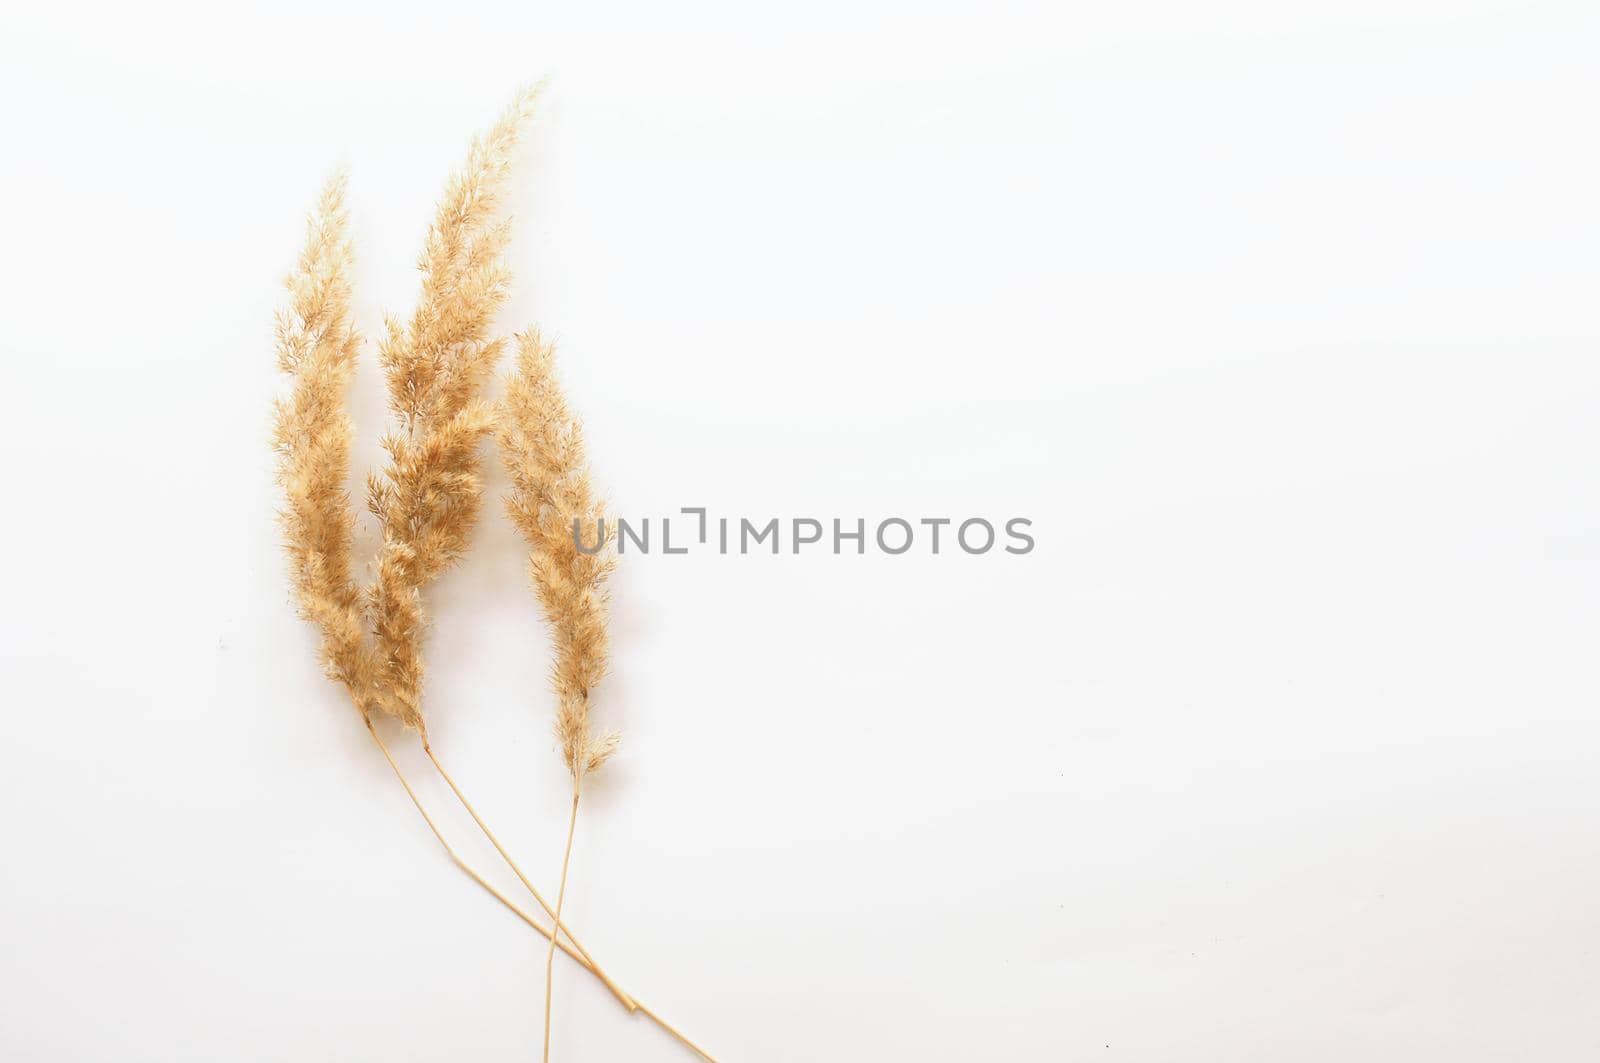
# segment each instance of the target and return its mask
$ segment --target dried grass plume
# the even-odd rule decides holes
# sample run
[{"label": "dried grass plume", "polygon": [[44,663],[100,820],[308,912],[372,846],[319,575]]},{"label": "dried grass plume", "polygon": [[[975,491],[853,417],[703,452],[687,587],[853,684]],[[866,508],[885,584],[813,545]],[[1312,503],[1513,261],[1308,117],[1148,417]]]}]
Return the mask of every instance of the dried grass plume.
[{"label": "dried grass plume", "polygon": [[346,488],[353,426],[345,410],[345,395],[362,341],[350,322],[350,271],[352,256],[344,198],[347,180],[341,173],[330,180],[308,222],[306,242],[296,266],[286,281],[290,305],[279,314],[276,330],[278,365],[294,379],[291,393],[275,404],[273,440],[285,502],[280,512],[293,585],[302,616],[316,625],[322,636],[320,655],[327,675],[342,684],[364,714],[372,707],[376,664],[368,642],[360,592],[350,573],[354,517]]},{"label": "dried grass plume", "polygon": [[602,766],[618,745],[617,732],[594,735],[589,724],[590,698],[607,669],[606,581],[615,557],[606,549],[587,554],[577,548],[574,524],[595,528],[604,513],[591,483],[581,427],[569,410],[554,376],[552,346],[535,329],[518,334],[517,369],[508,382],[498,430],[501,457],[512,483],[507,502],[508,514],[530,546],[529,572],[550,630],[554,649],[551,682],[558,701],[555,728],[564,761],[576,780]]},{"label": "dried grass plume", "polygon": [[419,257],[423,288],[411,320],[405,325],[390,319],[380,353],[386,374],[391,408],[401,424],[382,441],[391,461],[384,472],[368,478],[367,506],[379,522],[383,538],[367,605],[378,653],[378,705],[413,729],[426,733],[422,707],[424,614],[420,592],[460,557],[479,514],[483,483],[478,449],[495,424],[493,409],[478,396],[503,349],[504,340],[487,338],[492,317],[505,301],[511,275],[501,256],[509,236],[509,223],[495,218],[509,175],[512,152],[537,100],[537,88],[521,92],[490,132],[473,143],[464,168],[451,178]]},{"label": "dried grass plume", "polygon": [[512,275],[502,259],[510,224],[496,216],[508,181],[513,150],[537,103],[538,89],[521,92],[490,132],[474,141],[465,164],[446,187],[420,256],[421,294],[408,322],[389,321],[379,350],[396,425],[382,440],[390,462],[367,479],[366,502],[382,534],[372,582],[362,593],[350,573],[354,517],[346,488],[352,428],[343,400],[361,342],[350,323],[350,248],[342,175],[330,182],[311,218],[305,247],[288,283],[291,301],[277,323],[279,364],[293,379],[291,394],[277,405],[274,438],[286,503],[281,517],[300,611],[320,629],[325,670],[344,685],[363,714],[380,709],[424,735],[422,646],[426,620],[421,591],[461,556],[479,514],[482,492],[481,445],[494,426],[494,410],[480,395],[505,346],[488,335],[492,319],[505,300]]},{"label": "dried grass plume", "polygon": [[[275,403],[272,437],[284,499],[280,515],[292,584],[301,614],[320,632],[319,654],[326,674],[344,686],[381,751],[434,837],[466,874],[546,939],[545,1058],[549,1055],[552,963],[558,947],[598,978],[629,1011],[640,1011],[705,1060],[711,1056],[612,982],[561,920],[581,779],[601,766],[617,745],[615,733],[595,738],[589,728],[590,696],[606,669],[605,585],[610,556],[580,552],[573,538],[572,521],[597,522],[601,513],[589,480],[581,434],[553,380],[550,348],[533,331],[518,336],[519,365],[503,407],[493,407],[481,395],[507,343],[490,335],[492,320],[506,300],[512,276],[503,258],[511,229],[499,216],[516,144],[538,101],[538,87],[521,92],[494,127],[474,142],[464,164],[447,185],[418,259],[422,289],[409,319],[388,319],[379,350],[394,425],[382,441],[389,462],[366,480],[366,503],[382,534],[370,581],[364,588],[351,569],[356,517],[347,486],[353,429],[345,398],[363,341],[351,321],[351,248],[343,174],[330,179],[308,221],[305,244],[286,284],[290,295],[276,325],[277,364],[292,379],[288,394]],[[573,802],[556,904],[547,904],[448,774],[428,741],[423,708],[424,589],[461,557],[482,509],[481,445],[497,426],[512,484],[509,512],[531,546],[530,568],[555,644],[556,729],[573,782]],[[553,922],[545,928],[462,859],[427,810],[375,725],[379,711],[417,732],[426,756],[476,824]]]},{"label": "dried grass plume", "polygon": [[[530,547],[529,571],[551,632],[554,652],[551,680],[557,699],[555,731],[574,786],[554,919],[561,920],[583,777],[601,767],[618,745],[615,731],[596,737],[589,725],[590,697],[607,670],[606,582],[613,560],[601,542],[592,554],[578,549],[579,526],[598,523],[602,513],[590,480],[581,428],[569,410],[553,374],[553,347],[534,329],[519,334],[517,369],[507,385],[498,431],[501,455],[512,484],[506,508]],[[554,945],[546,951],[544,1061],[549,1061]]]}]

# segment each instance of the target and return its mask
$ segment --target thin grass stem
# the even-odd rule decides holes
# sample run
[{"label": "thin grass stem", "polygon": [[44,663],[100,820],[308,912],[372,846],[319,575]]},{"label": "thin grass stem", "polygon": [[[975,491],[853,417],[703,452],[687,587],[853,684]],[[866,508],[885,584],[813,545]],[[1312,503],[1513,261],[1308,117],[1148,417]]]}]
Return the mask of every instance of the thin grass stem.
[{"label": "thin grass stem", "polygon": [[423,749],[443,780],[503,860],[547,914],[556,919],[559,928],[586,962],[590,969],[629,1011],[637,1011],[638,1005],[629,995],[611,980],[564,923],[560,922],[556,912],[523,872],[470,802],[434,753],[429,743],[424,739]]},{"label": "thin grass stem", "polygon": [[[462,858],[450,844],[427,811],[370,719],[366,718],[364,724],[427,826],[454,863],[475,882],[536,932],[551,941],[580,966],[598,976],[593,966],[579,953],[504,894]],[[638,1012],[646,1016],[660,1028],[708,1063],[718,1063],[715,1058],[642,1002],[631,996]]]},{"label": "thin grass stem", "polygon": [[[575,774],[573,795],[561,875],[554,919],[559,926],[569,868],[579,801],[580,777]],[[545,974],[546,980],[543,1063],[549,1063],[549,1052],[552,1000],[552,982],[555,938],[551,937],[551,946],[547,953]]]}]

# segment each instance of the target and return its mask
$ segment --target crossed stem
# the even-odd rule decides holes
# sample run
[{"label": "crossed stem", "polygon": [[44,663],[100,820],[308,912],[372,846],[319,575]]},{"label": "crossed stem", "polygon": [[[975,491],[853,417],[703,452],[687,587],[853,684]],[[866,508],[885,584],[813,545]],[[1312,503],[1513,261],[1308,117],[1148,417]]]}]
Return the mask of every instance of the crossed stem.
[{"label": "crossed stem", "polygon": [[[498,889],[462,858],[451,845],[426,809],[369,717],[363,715],[367,729],[427,826],[454,863],[475,882],[538,933],[550,941],[553,948],[558,948],[586,970],[606,984],[622,1003],[650,1018],[654,1023],[708,1063],[717,1063],[716,1059],[652,1010],[610,982],[577,946],[576,941],[569,945],[559,934],[542,924]],[[543,907],[549,908],[499,843],[451,782],[451,788],[507,863]],[[557,921],[566,938],[571,939],[570,930]]]},{"label": "crossed stem", "polygon": [[527,877],[477,812],[434,753],[428,740],[424,738],[423,749],[443,780],[507,865],[567,938],[593,972],[629,1011],[637,1010],[637,1004],[629,995],[613,982],[558,916],[558,910],[552,907]]}]

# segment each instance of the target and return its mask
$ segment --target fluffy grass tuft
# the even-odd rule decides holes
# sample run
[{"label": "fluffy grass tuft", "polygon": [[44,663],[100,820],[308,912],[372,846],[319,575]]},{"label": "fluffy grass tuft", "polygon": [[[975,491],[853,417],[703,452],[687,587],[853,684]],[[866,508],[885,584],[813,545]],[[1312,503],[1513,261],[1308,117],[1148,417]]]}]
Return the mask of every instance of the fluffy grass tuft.
[{"label": "fluffy grass tuft", "polygon": [[287,278],[288,305],[279,315],[276,328],[278,364],[294,381],[289,395],[275,403],[273,438],[284,501],[280,514],[293,584],[301,614],[321,632],[320,655],[327,675],[344,686],[364,714],[373,706],[376,661],[367,640],[360,592],[350,573],[354,516],[346,487],[353,425],[345,410],[345,395],[362,341],[350,321],[352,255],[345,204],[346,178],[340,173],[329,181],[308,221],[306,241],[295,268]]},{"label": "fluffy grass tuft", "polygon": [[[465,163],[447,185],[420,255],[421,293],[409,320],[389,320],[379,351],[395,425],[383,439],[388,465],[367,479],[366,503],[383,534],[370,583],[364,589],[351,573],[355,515],[347,487],[353,427],[344,403],[362,341],[351,323],[351,250],[343,174],[330,179],[308,221],[305,245],[286,283],[290,295],[276,327],[278,365],[292,379],[289,393],[274,405],[273,443],[284,500],[280,513],[292,584],[302,616],[317,626],[323,670],[346,689],[368,730],[439,844],[467,875],[551,942],[546,962],[545,1051],[548,1059],[551,963],[557,946],[600,979],[629,1011],[640,1011],[705,1060],[712,1057],[613,983],[561,921],[567,864],[554,908],[534,888],[441,764],[428,739],[423,704],[424,589],[462,556],[482,507],[481,444],[497,428],[513,483],[511,515],[532,546],[530,566],[556,645],[557,734],[575,786],[566,853],[569,860],[580,779],[601,766],[616,746],[616,734],[593,737],[588,724],[590,694],[606,667],[605,582],[610,556],[582,554],[572,541],[571,520],[596,521],[601,513],[591,489],[579,430],[553,380],[550,348],[532,331],[518,337],[519,369],[499,410],[481,396],[506,343],[489,335],[492,319],[505,302],[512,276],[502,257],[511,230],[499,216],[516,144],[538,101],[537,87],[520,93],[491,131],[474,141]],[[418,735],[428,759],[506,863],[555,922],[546,929],[463,860],[427,811],[374,725],[374,713],[390,714]]]},{"label": "fluffy grass tuft", "polygon": [[[603,512],[592,485],[580,425],[569,409],[554,375],[553,347],[534,329],[518,334],[518,367],[507,385],[498,432],[501,455],[512,484],[506,509],[530,547],[529,572],[552,636],[555,651],[550,680],[557,698],[555,730],[574,788],[554,919],[560,923],[583,777],[601,767],[618,746],[617,732],[594,736],[589,721],[591,694],[605,674],[607,662],[606,581],[615,557],[602,547],[591,554],[578,549],[578,527],[598,524]],[[553,945],[546,954],[544,1060],[549,1063]]]},{"label": "fluffy grass tuft", "polygon": [[580,426],[568,407],[554,375],[553,348],[535,329],[518,334],[517,370],[508,382],[498,429],[499,451],[513,486],[506,502],[509,515],[530,546],[529,573],[551,632],[554,656],[550,681],[557,698],[556,731],[564,761],[575,779],[598,769],[616,749],[619,737],[616,731],[594,736],[589,721],[591,695],[607,670],[606,580],[615,560],[609,549],[586,554],[578,549],[573,523],[595,528],[604,512],[592,486]]},{"label": "fluffy grass tuft", "polygon": [[383,540],[366,602],[378,656],[376,704],[414,730],[426,733],[422,702],[424,613],[421,591],[462,555],[481,508],[482,488],[480,445],[494,427],[494,410],[479,396],[505,344],[487,336],[491,321],[505,300],[512,275],[502,258],[510,227],[496,216],[509,176],[511,155],[537,101],[538,89],[522,91],[488,134],[474,141],[463,169],[450,179],[419,258],[422,286],[416,309],[406,325],[391,320],[379,353],[387,380],[390,406],[400,424],[383,439],[389,467],[368,479],[367,506],[379,522]]}]

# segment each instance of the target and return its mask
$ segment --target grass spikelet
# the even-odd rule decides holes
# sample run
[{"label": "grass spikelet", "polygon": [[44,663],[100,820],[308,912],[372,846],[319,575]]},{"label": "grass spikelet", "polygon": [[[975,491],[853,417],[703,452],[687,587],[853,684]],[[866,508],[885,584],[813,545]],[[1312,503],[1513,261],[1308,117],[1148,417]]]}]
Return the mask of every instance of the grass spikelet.
[{"label": "grass spikelet", "polygon": [[[530,546],[529,572],[552,635],[554,656],[550,679],[557,698],[555,732],[573,783],[572,803],[554,919],[560,922],[583,776],[600,768],[618,746],[615,731],[596,737],[589,726],[590,694],[605,674],[607,661],[606,580],[615,558],[602,548],[588,554],[578,548],[577,527],[598,522],[603,513],[591,483],[580,425],[568,408],[553,373],[553,348],[535,329],[518,334],[518,364],[503,401],[498,437],[502,458],[513,486],[507,501],[509,515]],[[544,1059],[548,1062],[554,948],[546,956]]]},{"label": "grass spikelet", "polygon": [[308,222],[306,241],[294,271],[286,278],[289,306],[279,314],[276,330],[279,367],[294,378],[290,394],[276,403],[273,436],[285,502],[280,512],[292,581],[302,616],[317,626],[321,636],[320,654],[327,675],[341,683],[364,713],[370,707],[375,663],[367,641],[359,590],[351,575],[351,547],[355,518],[346,488],[353,426],[345,410],[345,395],[362,341],[350,322],[352,256],[345,203],[346,178],[338,173],[327,184]]},{"label": "grass spikelet", "polygon": [[565,764],[576,779],[599,768],[617,747],[616,733],[595,737],[589,727],[590,694],[607,672],[606,579],[614,563],[614,555],[604,549],[588,554],[578,549],[573,523],[594,527],[604,512],[591,484],[580,425],[570,412],[553,373],[553,348],[535,329],[519,334],[517,370],[508,382],[498,430],[498,443],[513,488],[506,502],[509,515],[530,546],[529,572],[552,635],[554,656],[550,681],[557,698],[556,732]]},{"label": "grass spikelet", "polygon": [[462,555],[481,504],[480,444],[493,428],[494,412],[479,396],[504,346],[487,335],[493,316],[505,301],[512,273],[502,259],[510,227],[495,217],[508,181],[513,150],[537,102],[537,87],[519,93],[497,124],[473,143],[463,168],[450,178],[417,262],[423,278],[416,308],[407,324],[390,321],[379,355],[386,374],[390,405],[401,425],[383,441],[390,460],[384,472],[368,479],[367,504],[381,528],[382,542],[367,602],[378,657],[376,703],[411,729],[424,733],[422,641],[426,623],[420,592]]}]

